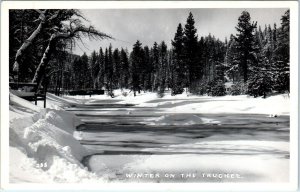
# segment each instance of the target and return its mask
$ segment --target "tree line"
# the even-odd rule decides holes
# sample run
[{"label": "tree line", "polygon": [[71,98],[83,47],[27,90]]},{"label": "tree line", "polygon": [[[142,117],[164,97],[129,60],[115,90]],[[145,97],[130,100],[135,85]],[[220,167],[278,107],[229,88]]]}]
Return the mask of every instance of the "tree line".
[{"label": "tree line", "polygon": [[[57,54],[51,59],[49,67],[52,71],[48,72],[49,84],[58,94],[60,89],[73,90],[105,89],[109,95],[113,96],[113,89],[131,89],[135,94],[142,91],[157,92],[159,96],[163,96],[166,89],[170,89],[172,95],[181,94],[185,90],[191,93],[201,95],[206,94],[214,96],[221,96],[228,93],[233,95],[246,94],[265,97],[270,93],[275,92],[282,93],[289,90],[289,11],[288,9],[281,18],[281,24],[278,28],[276,24],[265,26],[263,30],[255,22],[251,21],[250,13],[244,10],[238,19],[237,34],[230,36],[229,40],[221,41],[210,34],[204,37],[198,37],[194,19],[192,13],[189,14],[184,26],[179,23],[169,49],[165,42],[154,42],[152,46],[144,46],[138,39],[130,51],[126,49],[114,49],[111,45],[105,48],[100,47],[98,51],[93,51],[89,56],[85,53],[81,56],[72,55],[63,49],[57,49]],[[230,89],[226,90],[229,84]]]}]

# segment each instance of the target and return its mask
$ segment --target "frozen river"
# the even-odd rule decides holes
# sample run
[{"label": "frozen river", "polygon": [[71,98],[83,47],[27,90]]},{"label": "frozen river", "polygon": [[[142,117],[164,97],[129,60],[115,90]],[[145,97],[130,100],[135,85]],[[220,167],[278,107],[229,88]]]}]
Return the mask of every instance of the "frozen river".
[{"label": "frozen river", "polygon": [[169,107],[170,103],[156,107],[139,107],[129,104],[118,104],[119,100],[96,101],[85,105],[78,105],[68,109],[74,113],[84,121],[87,125],[79,127],[78,134],[81,138],[81,143],[94,154],[86,157],[83,162],[89,169],[99,175],[106,177],[111,181],[122,182],[241,182],[269,182],[288,181],[289,167],[289,116],[268,117],[267,115],[243,114],[218,114],[166,113],[163,109]]}]

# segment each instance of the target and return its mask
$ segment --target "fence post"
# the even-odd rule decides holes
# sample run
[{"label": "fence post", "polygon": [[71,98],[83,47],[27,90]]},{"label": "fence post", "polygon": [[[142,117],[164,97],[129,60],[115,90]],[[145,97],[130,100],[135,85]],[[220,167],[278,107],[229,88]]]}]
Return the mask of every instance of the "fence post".
[{"label": "fence post", "polygon": [[37,94],[35,92],[34,96],[35,94],[34,98],[35,96],[35,105],[37,105]]},{"label": "fence post", "polygon": [[[43,90],[44,94],[43,92],[44,100],[44,108],[46,108],[46,95],[48,82],[49,81],[45,80],[44,87],[44,92]],[[47,75],[46,78],[47,80]]]}]

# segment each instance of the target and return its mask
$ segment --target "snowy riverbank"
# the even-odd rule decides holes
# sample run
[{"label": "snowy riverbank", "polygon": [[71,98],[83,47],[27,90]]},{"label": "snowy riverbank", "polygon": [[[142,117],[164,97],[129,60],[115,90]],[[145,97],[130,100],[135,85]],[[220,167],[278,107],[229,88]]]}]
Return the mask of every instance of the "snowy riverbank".
[{"label": "snowy riverbank", "polygon": [[[116,100],[116,103],[136,104],[137,107],[148,107],[153,108],[160,107],[164,113],[174,113],[178,112],[183,113],[238,113],[265,114],[266,116],[283,115],[289,115],[289,97],[286,95],[278,95],[270,97],[266,99],[258,98],[252,98],[245,96],[227,96],[214,98],[205,96],[201,97],[195,96],[188,96],[185,94],[173,97],[168,95],[163,98],[157,98],[156,93],[143,93],[134,98],[131,93],[125,97],[120,91],[115,93],[116,98],[110,98],[106,95],[94,96],[57,97],[51,94],[48,95],[47,102],[48,109],[44,109],[20,98],[10,94],[10,106],[9,110],[10,126],[10,144],[9,148],[10,162],[10,182],[15,183],[29,182],[38,183],[48,183],[57,182],[61,183],[70,182],[106,182],[105,178],[90,172],[81,163],[82,158],[91,153],[79,143],[76,139],[75,127],[83,123],[74,114],[64,111],[62,107],[71,106],[77,104],[91,104],[100,103],[104,100]],[[172,124],[172,118],[167,115],[154,119],[148,124],[159,125]],[[183,123],[192,124],[220,123],[221,122],[200,118],[194,117]],[[153,156],[152,158],[166,158]],[[284,149],[288,152],[288,146]],[[137,167],[138,164],[131,162]],[[284,143],[285,147],[289,143]],[[284,168],[289,168],[286,164]],[[115,112],[119,111],[116,107]]]},{"label": "snowy riverbank", "polygon": [[[162,113],[204,113],[209,114],[228,113],[235,114],[233,113],[242,114],[264,114],[269,116],[282,115],[290,115],[290,98],[288,94],[281,94],[268,97],[265,100],[261,97],[256,98],[246,95],[231,96],[231,95],[216,97],[204,96],[188,95],[185,93],[179,95],[171,96],[168,90],[163,98],[158,98],[156,93],[146,93],[142,92],[135,97],[133,97],[133,93],[128,90],[117,90],[113,92],[116,97],[112,98],[106,95],[79,96],[64,96],[65,99],[74,99],[85,104],[96,104],[102,100],[113,100],[120,104],[133,104],[139,107],[157,107],[162,108]],[[128,96],[123,96],[125,92]]]},{"label": "snowy riverbank", "polygon": [[67,100],[59,100],[54,96],[50,95],[47,102],[49,107],[54,109],[47,108],[45,109],[38,107],[27,101],[10,94],[10,109],[9,113],[10,121],[10,127],[9,131],[10,141],[9,151],[10,159],[10,182],[15,183],[26,183],[31,182],[35,183],[70,182],[90,182],[101,179],[95,175],[88,171],[80,162],[84,156],[89,155],[89,152],[75,139],[73,135],[76,126],[82,123],[76,116],[63,110],[59,107],[67,104]]}]

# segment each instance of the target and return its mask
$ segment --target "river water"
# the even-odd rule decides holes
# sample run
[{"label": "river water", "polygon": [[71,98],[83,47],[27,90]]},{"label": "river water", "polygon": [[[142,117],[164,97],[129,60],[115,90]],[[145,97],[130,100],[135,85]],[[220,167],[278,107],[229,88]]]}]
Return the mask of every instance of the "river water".
[{"label": "river water", "polygon": [[[90,150],[92,155],[85,157],[83,163],[93,172],[113,182],[266,182],[288,181],[289,157],[289,116],[281,116],[272,118],[265,115],[245,114],[201,114],[169,113],[165,114],[160,108],[144,107],[138,107],[131,105],[104,102],[74,106],[68,110],[74,113],[87,124],[83,127],[79,127],[80,143]],[[217,120],[216,123],[183,125],[177,124],[150,125],[145,123],[154,118],[158,118],[166,115],[178,121],[192,117]]]}]

